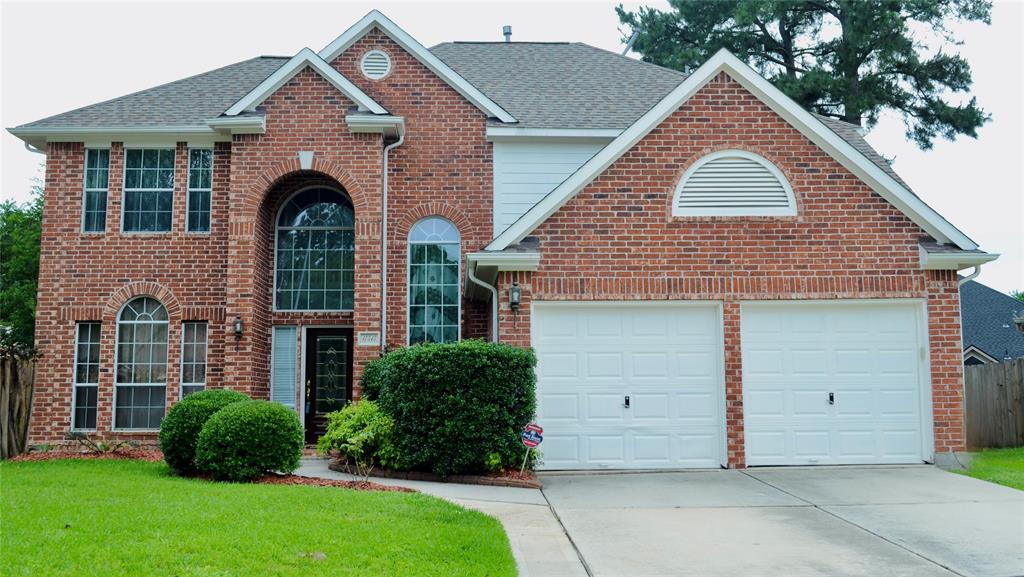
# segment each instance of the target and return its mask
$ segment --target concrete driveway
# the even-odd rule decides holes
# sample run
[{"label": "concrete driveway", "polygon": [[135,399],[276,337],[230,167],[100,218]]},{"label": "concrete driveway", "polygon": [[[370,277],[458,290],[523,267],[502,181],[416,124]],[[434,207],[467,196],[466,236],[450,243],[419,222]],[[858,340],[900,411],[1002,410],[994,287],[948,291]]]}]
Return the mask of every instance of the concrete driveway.
[{"label": "concrete driveway", "polygon": [[795,577],[814,576],[863,576],[878,577],[955,576],[1004,577],[1024,575],[1024,492],[923,466],[906,467],[843,467],[781,468],[660,473],[543,474],[544,493],[593,576]]}]

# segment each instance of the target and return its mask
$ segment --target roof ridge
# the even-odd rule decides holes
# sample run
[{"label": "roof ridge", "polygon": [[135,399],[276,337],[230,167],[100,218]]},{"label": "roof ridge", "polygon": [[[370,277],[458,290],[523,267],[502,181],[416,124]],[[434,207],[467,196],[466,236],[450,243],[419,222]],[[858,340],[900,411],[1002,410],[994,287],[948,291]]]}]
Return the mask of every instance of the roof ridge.
[{"label": "roof ridge", "polygon": [[574,42],[570,44],[583,46],[592,50],[612,55],[620,59],[633,63],[655,68],[672,73],[679,76],[681,81],[690,75],[684,72],[657,64],[637,59],[632,58],[616,52],[582,42]]},{"label": "roof ridge", "polygon": [[256,60],[274,58],[279,58],[275,56],[261,56],[263,55],[235,62],[210,70],[174,80],[150,87],[131,92],[127,94],[118,96],[81,106],[71,110],[52,115],[24,124],[20,125],[14,128],[22,128],[74,113],[79,111],[127,98],[140,94],[169,86],[173,84],[206,76],[238,65]]}]

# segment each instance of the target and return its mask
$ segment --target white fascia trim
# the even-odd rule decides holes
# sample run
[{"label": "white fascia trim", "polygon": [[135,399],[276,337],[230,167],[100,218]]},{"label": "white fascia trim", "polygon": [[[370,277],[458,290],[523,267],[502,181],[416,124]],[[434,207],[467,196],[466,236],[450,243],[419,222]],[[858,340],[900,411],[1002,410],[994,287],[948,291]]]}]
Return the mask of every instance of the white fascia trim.
[{"label": "white fascia trim", "polygon": [[405,124],[404,117],[396,116],[378,116],[356,115],[348,115],[345,120],[351,132],[356,133],[381,133],[387,136],[398,136],[403,133]]},{"label": "white fascia trim", "polygon": [[488,115],[507,123],[518,122],[515,118],[447,65],[416,40],[378,10],[373,10],[344,32],[318,53],[324,61],[330,62],[347,49],[374,26],[378,28],[468,100]]},{"label": "white fascia trim", "polygon": [[309,48],[304,48],[256,87],[227,110],[224,115],[233,116],[247,110],[252,110],[308,65],[358,106],[360,110],[364,110],[377,114],[387,114],[386,110]]},{"label": "white fascia trim", "polygon": [[217,118],[206,121],[208,126],[219,131],[237,134],[260,134],[265,133],[266,127],[266,120],[264,116],[260,116],[224,117]]},{"label": "white fascia trim", "polygon": [[972,356],[985,363],[995,363],[999,362],[997,359],[986,353],[974,345],[971,345],[965,349],[963,353],[964,360]]},{"label": "white fascia trim", "polygon": [[484,251],[467,254],[467,264],[471,266],[490,266],[497,267],[498,271],[534,271],[538,270],[540,261],[540,253],[510,253],[498,252],[496,253]]},{"label": "white fascia trim", "polygon": [[996,253],[929,253],[923,247],[919,247],[920,261],[920,265],[923,270],[962,270],[991,262],[999,258],[1000,254]]},{"label": "white fascia trim", "polygon": [[9,128],[8,132],[25,142],[37,148],[44,149],[48,142],[83,142],[92,147],[107,147],[113,142],[135,143],[140,142],[171,143],[203,139],[222,140],[230,140],[230,136],[221,135],[208,126],[181,125],[183,126],[141,127],[108,126],[104,127],[39,127]]},{"label": "white fascia trim", "polygon": [[723,48],[691,74],[677,87],[621,134],[490,243],[485,250],[502,250],[525,237],[685,102],[710,80],[723,71],[760,99],[804,135],[839,162],[941,243],[952,243],[965,250],[977,249],[975,243],[861,153],[752,69]]},{"label": "white fascia trim", "polygon": [[619,129],[556,129],[534,128],[500,127],[486,127],[486,139],[491,141],[502,140],[537,139],[588,139],[611,140],[619,136],[623,131]]}]

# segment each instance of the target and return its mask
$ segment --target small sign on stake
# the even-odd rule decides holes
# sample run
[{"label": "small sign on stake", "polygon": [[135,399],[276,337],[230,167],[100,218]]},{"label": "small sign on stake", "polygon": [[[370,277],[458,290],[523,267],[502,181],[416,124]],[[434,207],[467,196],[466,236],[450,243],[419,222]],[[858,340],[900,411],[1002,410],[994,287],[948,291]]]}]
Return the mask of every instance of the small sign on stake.
[{"label": "small sign on stake", "polygon": [[535,423],[530,423],[525,428],[521,435],[521,439],[527,450],[521,469],[521,475],[525,469],[525,466],[529,456],[530,451],[540,445],[543,440],[543,428]]}]

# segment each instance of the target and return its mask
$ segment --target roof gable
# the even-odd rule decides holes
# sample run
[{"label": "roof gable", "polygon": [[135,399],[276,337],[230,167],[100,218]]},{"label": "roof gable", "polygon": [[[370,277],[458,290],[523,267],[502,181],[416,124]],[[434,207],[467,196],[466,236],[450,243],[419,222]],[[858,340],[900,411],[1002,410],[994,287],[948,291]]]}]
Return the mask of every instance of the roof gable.
[{"label": "roof gable", "polygon": [[309,48],[304,48],[224,112],[225,116],[236,116],[243,112],[252,110],[307,66],[319,74],[358,106],[359,110],[383,115],[389,113],[385,109]]},{"label": "roof gable", "polygon": [[392,21],[379,11],[373,10],[319,52],[320,59],[330,62],[347,49],[374,27],[379,29],[400,46],[469,101],[486,114],[506,123],[516,123],[516,119],[499,105],[460,75]]},{"label": "roof gable", "polygon": [[1008,295],[998,291],[971,279],[960,286],[960,300],[962,324],[962,338],[965,351],[972,347],[995,359],[1024,357],[1024,334],[1017,329],[1014,322],[1014,313],[1024,314],[1024,303]]},{"label": "roof gable", "polygon": [[723,49],[713,56],[611,142],[490,243],[485,250],[502,250],[520,241],[642,139],[719,73],[725,72],[815,144],[855,175],[939,242],[952,243],[965,250],[977,249],[975,243],[859,150],[808,112],[735,56]]}]

